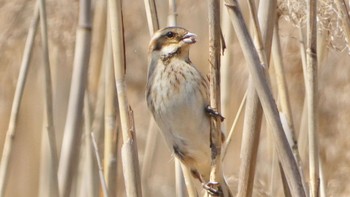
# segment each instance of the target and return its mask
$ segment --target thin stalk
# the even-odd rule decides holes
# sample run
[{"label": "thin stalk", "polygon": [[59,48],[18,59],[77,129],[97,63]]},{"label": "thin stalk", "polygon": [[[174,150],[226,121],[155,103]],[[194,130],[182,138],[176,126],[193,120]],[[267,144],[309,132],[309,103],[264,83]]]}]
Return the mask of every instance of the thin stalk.
[{"label": "thin stalk", "polygon": [[99,175],[102,187],[102,192],[103,190],[104,197],[108,197],[108,191],[105,179],[103,172],[102,164],[100,163],[102,163],[99,155],[98,148],[95,137],[94,138],[94,134],[92,131],[91,136],[92,142],[95,154],[95,155],[97,162],[99,170]]},{"label": "thin stalk", "polygon": [[154,160],[154,156],[159,139],[159,131],[157,131],[157,127],[153,118],[151,118],[150,121],[147,133],[147,136],[145,144],[144,153],[144,158],[142,166],[142,171],[141,169],[142,176],[141,176],[143,184],[143,191],[145,195],[146,197],[148,193],[148,183],[149,183],[148,179],[151,173],[152,161]]},{"label": "thin stalk", "polygon": [[[106,33],[107,17],[107,1],[103,0],[97,0],[94,7],[93,28],[93,33],[92,33],[90,62],[89,71],[88,87],[90,96],[98,95],[97,94],[99,83],[100,72],[102,71],[101,67],[103,59],[104,46]],[[96,98],[92,97],[95,98],[91,101],[94,103]]]},{"label": "thin stalk", "polygon": [[184,181],[184,175],[182,171],[181,165],[181,161],[176,158],[175,159],[175,182],[176,196],[179,197],[186,197],[186,185]]},{"label": "thin stalk", "polygon": [[176,4],[176,0],[169,0],[169,4],[168,19],[168,26],[176,26],[177,24],[177,12],[176,8],[177,8]]},{"label": "thin stalk", "polygon": [[79,25],[77,29],[75,52],[71,87],[66,122],[62,145],[59,167],[58,172],[60,195],[66,197],[70,195],[70,192],[75,170],[77,167],[80,149],[80,140],[82,132],[81,128],[82,118],[83,104],[89,61],[91,38],[91,0],[85,0],[80,2],[79,19]]},{"label": "thin stalk", "polygon": [[[210,79],[210,106],[218,112],[220,113],[220,99],[220,57],[221,43],[220,10],[220,2],[216,0],[208,0],[208,11],[209,33],[209,57]],[[210,138],[211,158],[212,160],[210,176],[210,181],[215,182],[223,183],[224,179],[222,171],[221,154],[221,148],[222,144],[221,139],[221,120],[217,118],[212,118],[211,121]],[[223,192],[223,196],[229,196],[229,191],[221,185],[222,188],[218,188]]]},{"label": "thin stalk", "polygon": [[[258,95],[256,92],[252,77],[250,77],[248,84],[247,97],[243,130],[242,141],[241,154],[240,175],[238,187],[238,196],[251,196],[253,192],[253,188],[255,172],[257,152],[259,144],[262,116],[262,109]],[[269,65],[267,60],[271,59],[270,58],[271,45],[273,32],[272,31],[274,24],[272,21],[276,18],[276,1],[274,0],[260,2],[259,13],[260,24],[258,24],[254,2],[249,1],[250,13],[253,21],[254,27],[253,29],[255,33],[255,46],[258,48],[260,60],[267,70]],[[266,75],[267,75],[266,69],[265,71]]]},{"label": "thin stalk", "polygon": [[116,174],[117,168],[117,144],[118,140],[116,116],[118,105],[116,101],[116,95],[115,82],[113,68],[112,46],[111,39],[110,30],[111,29],[107,28],[105,46],[104,57],[105,87],[105,110],[104,119],[105,123],[104,138],[104,175],[106,179],[108,189],[111,196],[116,196],[116,185],[117,178]]},{"label": "thin stalk", "polygon": [[84,115],[84,131],[83,140],[84,140],[82,144],[83,149],[82,153],[83,153],[82,159],[80,161],[81,168],[83,172],[84,173],[80,173],[78,178],[81,183],[82,187],[80,189],[80,196],[89,197],[93,197],[96,192],[95,190],[94,183],[94,171],[95,171],[92,152],[92,147],[91,145],[92,143],[90,135],[91,131],[92,119],[92,115],[88,93],[86,90],[84,98],[84,107],[83,111]]},{"label": "thin stalk", "polygon": [[148,25],[150,35],[154,35],[152,34],[159,29],[159,24],[157,12],[155,0],[144,0],[146,13]]},{"label": "thin stalk", "polygon": [[126,196],[142,196],[141,187],[138,156],[136,138],[133,115],[128,103],[126,88],[125,76],[126,68],[125,59],[124,28],[123,23],[122,2],[120,1],[108,0],[108,8],[110,25],[112,38],[112,42],[114,66],[114,71],[116,84],[120,118],[122,134],[123,138],[122,153],[122,161],[126,191]]},{"label": "thin stalk", "polygon": [[305,83],[306,89],[306,94],[308,110],[308,126],[309,148],[309,160],[310,194],[311,197],[319,197],[319,158],[317,132],[318,118],[317,120],[318,102],[317,97],[318,99],[317,66],[317,23],[316,19],[317,11],[317,0],[310,0],[307,5],[308,9],[307,22],[307,37],[306,60],[306,71],[305,69],[306,79]]},{"label": "thin stalk", "polygon": [[[291,134],[293,142],[292,146],[294,154],[295,153],[297,153],[297,148],[295,131],[291,109],[291,108],[286,80],[286,79],[282,57],[281,47],[279,35],[279,27],[278,20],[276,20],[276,23],[274,29],[273,44],[272,48],[273,54],[272,56],[273,58],[276,77],[276,82],[278,91],[279,99],[281,106],[281,110],[284,114],[286,118],[288,125],[288,127],[291,132]],[[299,158],[299,155],[296,155],[296,158]]]},{"label": "thin stalk", "polygon": [[290,148],[281,124],[277,107],[274,101],[270,87],[256,49],[250,36],[239,6],[236,0],[225,0],[225,4],[229,11],[232,23],[240,42],[244,56],[247,61],[247,65],[251,75],[252,80],[261,103],[267,121],[271,128],[276,147],[277,154],[287,178],[287,181],[293,196],[306,196],[305,192],[302,185],[302,178],[292,152]]},{"label": "thin stalk", "polygon": [[[230,23],[230,21],[227,10],[224,10],[220,13],[222,13],[222,25],[221,23],[223,37],[227,45],[227,48],[225,49],[225,53],[222,53],[221,64],[221,82],[220,80],[221,88],[221,106],[222,110],[221,112],[224,117],[227,117],[228,114],[230,109],[230,101],[232,101],[231,95],[232,91],[232,70],[234,69],[233,62],[234,64],[233,49],[233,43],[237,41],[234,40],[234,34],[232,26]],[[225,120],[223,130],[225,135],[227,136],[228,135],[227,130],[229,126],[229,122]]]},{"label": "thin stalk", "polygon": [[[145,195],[146,197],[149,193],[148,189],[148,185],[147,184],[149,183],[148,178],[151,172],[151,168],[153,159],[158,142],[159,132],[156,130],[158,129],[155,123],[153,118],[151,117],[150,119],[149,126],[147,134],[146,143],[144,150],[144,160],[142,166],[142,171],[141,169],[142,176],[141,176],[143,184],[143,191]],[[149,31],[150,36],[152,36],[155,31],[159,29],[159,23],[157,14],[156,5],[154,0],[144,0],[147,19],[148,23]]]},{"label": "thin stalk", "polygon": [[8,130],[6,131],[6,135],[1,159],[0,168],[0,196],[4,196],[5,192],[6,186],[8,179],[7,175],[10,161],[11,160],[13,143],[15,138],[17,120],[22,99],[23,93],[24,88],[29,68],[29,64],[31,59],[34,41],[36,33],[39,20],[39,4],[35,8],[33,18],[30,25],[25,45],[21,64],[19,74],[18,80],[16,85],[16,89],[14,95],[9,122]]},{"label": "thin stalk", "polygon": [[185,178],[184,181],[185,179],[185,184],[187,189],[188,195],[190,197],[198,197],[198,193],[197,193],[195,185],[193,180],[192,175],[190,171],[186,166],[181,163],[180,163],[181,165],[182,171]]},{"label": "thin stalk", "polygon": [[55,197],[59,197],[58,182],[57,173],[58,165],[58,161],[56,141],[54,124],[53,117],[53,111],[52,84],[50,64],[49,57],[49,51],[47,29],[46,4],[45,0],[40,0],[40,22],[41,30],[42,52],[44,68],[45,86],[45,101],[43,130],[47,134],[50,151],[51,156],[51,160],[50,164],[51,164],[49,175],[51,178],[49,188],[49,192],[47,195]]},{"label": "thin stalk", "polygon": [[230,130],[225,141],[225,145],[223,153],[222,160],[224,160],[226,156],[227,150],[232,140],[232,137],[237,124],[239,119],[241,116],[243,109],[244,106],[246,102],[247,95],[247,91],[246,91],[243,97],[238,110],[236,114],[235,118],[233,122]]}]

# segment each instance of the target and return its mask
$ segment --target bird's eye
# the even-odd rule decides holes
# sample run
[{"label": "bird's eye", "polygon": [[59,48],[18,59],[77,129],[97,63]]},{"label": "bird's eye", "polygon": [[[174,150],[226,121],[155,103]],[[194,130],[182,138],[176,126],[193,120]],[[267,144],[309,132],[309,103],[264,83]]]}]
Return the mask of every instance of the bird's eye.
[{"label": "bird's eye", "polygon": [[166,36],[169,38],[173,38],[175,35],[176,34],[170,31],[166,33]]}]

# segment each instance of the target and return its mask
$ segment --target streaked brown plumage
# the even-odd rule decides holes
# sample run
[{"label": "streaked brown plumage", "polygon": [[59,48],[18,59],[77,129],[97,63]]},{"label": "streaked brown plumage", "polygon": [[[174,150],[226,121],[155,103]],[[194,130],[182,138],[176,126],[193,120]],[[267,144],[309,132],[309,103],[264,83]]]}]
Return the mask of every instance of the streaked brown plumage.
[{"label": "streaked brown plumage", "polygon": [[[188,32],[187,30],[179,27],[167,27],[156,32],[151,39],[149,46],[149,59],[148,78],[146,94],[148,106],[168,145],[173,151],[176,157],[189,168],[194,177],[200,180],[204,184],[209,181],[211,162],[211,153],[209,141],[210,125],[210,121],[209,117],[204,111],[209,104],[208,85],[207,80],[197,69],[192,63],[189,58],[189,51],[190,45],[196,42],[196,35]],[[226,183],[222,183],[222,188],[227,188]]]}]

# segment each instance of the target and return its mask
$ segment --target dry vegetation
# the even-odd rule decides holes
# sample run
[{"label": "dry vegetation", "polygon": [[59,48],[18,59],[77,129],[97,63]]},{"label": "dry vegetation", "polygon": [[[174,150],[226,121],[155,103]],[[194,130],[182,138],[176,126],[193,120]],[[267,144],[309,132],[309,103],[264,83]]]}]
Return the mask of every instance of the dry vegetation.
[{"label": "dry vegetation", "polygon": [[[349,128],[350,112],[350,61],[348,40],[350,25],[349,14],[342,12],[348,10],[348,3],[345,8],[342,0],[326,0],[318,2],[318,38],[317,42],[318,72],[318,91],[317,130],[320,166],[323,170],[325,195],[338,197],[350,195],[350,139]],[[99,171],[91,142],[90,131],[94,132],[97,143],[98,152],[103,164],[103,170],[110,196],[125,196],[125,191],[121,157],[122,144],[133,137],[133,133],[122,132],[125,125],[119,121],[118,109],[114,85],[114,77],[111,73],[111,52],[102,53],[111,49],[113,40],[105,40],[107,8],[105,0],[94,0],[92,4],[92,31],[91,54],[83,112],[79,120],[82,125],[80,153],[76,158],[78,162],[76,168],[69,173],[71,183],[71,196],[103,196],[98,175]],[[42,49],[44,44],[39,27],[36,35],[26,83],[16,125],[7,173],[4,197],[34,196],[54,196],[48,188],[53,188],[55,184],[50,173],[53,168],[47,132],[44,128],[45,100],[44,65]],[[154,155],[145,157],[146,141],[149,132],[150,114],[147,109],[144,96],[147,68],[147,48],[150,37],[143,0],[123,1],[127,102],[133,109],[143,196],[175,196],[175,174],[173,158],[161,138],[156,132],[152,132],[154,137]],[[305,86],[303,72],[303,61],[300,45],[302,38],[306,48],[307,31],[307,1],[285,0],[278,2],[278,9],[281,56],[287,87],[293,126],[299,149],[303,172],[307,184],[309,184],[309,167],[307,138],[308,126],[305,101]],[[52,75],[54,128],[58,153],[60,157],[68,110],[69,94],[71,86],[79,12],[79,1],[60,0],[46,0],[49,54]],[[34,14],[36,0],[2,0],[0,6],[0,151],[3,152],[14,97],[27,35]],[[229,131],[248,86],[249,72],[241,47],[226,13],[227,8],[222,5],[222,22],[226,24],[223,34],[227,46],[222,62],[222,78],[226,80],[222,85],[222,112],[226,118],[223,126],[225,133]],[[283,192],[280,171],[274,149],[275,140],[272,136],[272,129],[263,116],[257,157],[253,196],[282,196]],[[199,41],[191,48],[191,59],[203,73],[209,73],[208,58],[208,9],[207,2],[198,0],[193,1],[177,0],[177,24],[186,28],[198,35]],[[244,112],[239,118],[224,160],[224,171],[234,194],[238,192],[240,169],[240,156],[244,116]],[[282,111],[284,105],[277,84],[278,77],[274,59],[270,64],[269,75],[272,91],[278,107]],[[166,26],[168,15],[168,1],[156,0],[160,28]],[[255,32],[248,6],[244,1],[240,1],[242,10],[252,32]],[[227,67],[223,66],[228,60],[232,63]],[[127,128],[133,128],[132,122],[128,122]],[[145,166],[145,162],[151,162],[150,166]]]}]

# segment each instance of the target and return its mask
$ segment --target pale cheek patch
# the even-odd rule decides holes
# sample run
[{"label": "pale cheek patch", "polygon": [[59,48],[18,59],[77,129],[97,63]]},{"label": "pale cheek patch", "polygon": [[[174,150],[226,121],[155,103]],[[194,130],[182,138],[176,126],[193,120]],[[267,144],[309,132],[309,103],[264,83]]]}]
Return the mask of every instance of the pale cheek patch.
[{"label": "pale cheek patch", "polygon": [[161,54],[166,56],[166,55],[175,53],[178,49],[179,47],[179,46],[175,44],[170,44],[172,45],[168,45],[164,47],[162,47],[161,52]]}]

